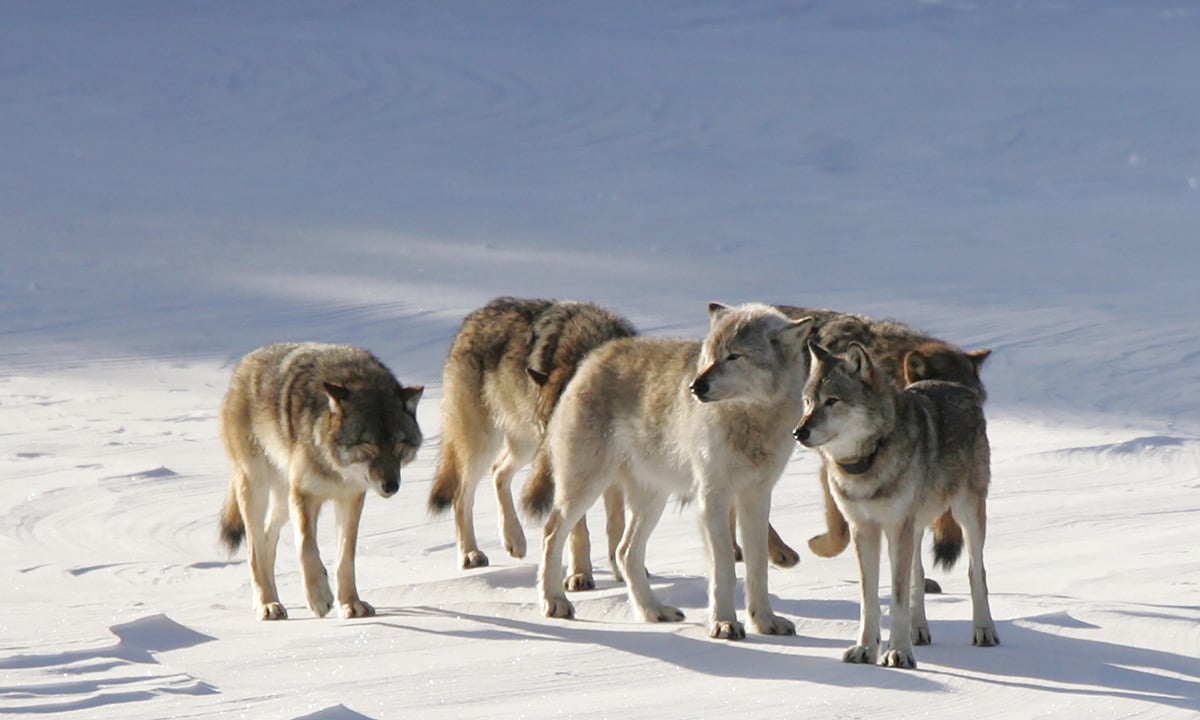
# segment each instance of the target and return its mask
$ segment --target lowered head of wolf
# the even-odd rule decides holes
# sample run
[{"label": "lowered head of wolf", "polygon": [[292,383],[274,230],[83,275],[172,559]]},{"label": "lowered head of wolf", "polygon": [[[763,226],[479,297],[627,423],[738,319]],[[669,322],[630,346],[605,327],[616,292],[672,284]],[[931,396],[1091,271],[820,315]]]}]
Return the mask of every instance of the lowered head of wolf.
[{"label": "lowered head of wolf", "polygon": [[709,303],[710,329],[702,344],[698,365],[700,370],[690,385],[690,392],[701,402],[733,401],[753,404],[779,402],[802,385],[805,368],[804,347],[813,326],[812,317],[793,321],[772,307],[755,303],[732,307],[717,303]]},{"label": "lowered head of wolf", "polygon": [[965,352],[940,340],[929,340],[904,354],[902,371],[904,386],[923,380],[939,380],[958,383],[975,390],[982,400],[986,399],[986,393],[980,377],[981,368],[991,353],[991,349],[979,349]]},{"label": "lowered head of wolf", "polygon": [[416,406],[423,392],[423,386],[404,387],[395,382],[391,388],[378,388],[373,385],[349,381],[340,383],[324,382],[323,387],[328,403],[327,421],[315,433],[329,463],[345,477],[356,479],[385,497],[395,494],[399,488],[401,468],[414,458],[422,441],[422,435],[415,416]]},{"label": "lowered head of wolf", "polygon": [[866,348],[857,342],[850,343],[844,356],[838,357],[814,342],[808,342],[811,368],[804,392],[804,414],[794,433],[797,440],[806,447],[821,448],[826,455],[839,460],[866,457],[893,428],[895,421],[897,391],[883,372],[877,368]]}]

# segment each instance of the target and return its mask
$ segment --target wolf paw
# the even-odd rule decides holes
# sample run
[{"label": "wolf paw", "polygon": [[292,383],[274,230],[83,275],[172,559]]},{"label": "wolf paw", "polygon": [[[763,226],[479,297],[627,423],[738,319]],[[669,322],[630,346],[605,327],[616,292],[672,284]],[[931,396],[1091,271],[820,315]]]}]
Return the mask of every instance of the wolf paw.
[{"label": "wolf paw", "polygon": [[647,622],[681,622],[685,617],[684,613],[680,609],[670,606],[658,606],[656,607],[646,608],[642,610],[642,615]]},{"label": "wolf paw", "polygon": [[519,528],[514,532],[506,532],[504,542],[506,552],[512,557],[518,559],[524,558],[527,552],[527,545],[524,533]]},{"label": "wolf paw", "polygon": [[334,598],[327,582],[324,582],[316,587],[308,589],[307,596],[307,602],[308,606],[313,613],[319,617],[325,617],[333,607]]},{"label": "wolf paw", "polygon": [[758,633],[772,635],[792,636],[796,634],[795,626],[793,622],[780,616],[772,614],[765,614],[760,618],[751,612],[751,622]]},{"label": "wolf paw", "polygon": [[856,645],[847,649],[843,655],[843,661],[848,663],[865,664],[875,664],[876,648],[862,645]]},{"label": "wolf paw", "polygon": [[975,646],[988,647],[1001,644],[994,626],[988,625],[989,626],[975,627],[973,630],[973,637],[972,644]]},{"label": "wolf paw", "polygon": [[924,592],[927,594],[941,594],[943,591],[939,583],[931,578],[924,578]]},{"label": "wolf paw", "polygon": [[475,550],[467,552],[463,555],[461,565],[462,569],[471,569],[485,567],[489,565],[488,557],[481,551]]},{"label": "wolf paw", "polygon": [[795,567],[800,561],[800,557],[799,553],[789,546],[781,544],[770,548],[770,562],[777,567],[785,569]]},{"label": "wolf paw", "polygon": [[890,649],[884,655],[880,664],[886,667],[892,667],[904,669],[915,669],[917,665],[916,661],[911,649]]},{"label": "wolf paw", "polygon": [[287,612],[280,602],[271,602],[262,605],[257,608],[257,619],[266,621],[287,619]]},{"label": "wolf paw", "polygon": [[574,606],[570,601],[565,598],[548,597],[543,599],[542,606],[545,617],[553,618],[574,619]]},{"label": "wolf paw", "polygon": [[931,644],[931,636],[928,625],[920,625],[914,624],[911,633],[911,640],[914,645],[922,646]]},{"label": "wolf paw", "polygon": [[709,629],[709,636],[716,639],[739,640],[744,639],[746,635],[743,624],[736,620],[731,621],[715,621],[710,624]]},{"label": "wolf paw", "polygon": [[367,603],[358,599],[341,603],[339,609],[340,617],[344,619],[371,617],[376,614],[374,607]]},{"label": "wolf paw", "polygon": [[579,573],[568,576],[564,581],[564,587],[567,591],[576,592],[594,590],[595,586],[594,577],[590,574],[582,573]]},{"label": "wolf paw", "polygon": [[809,539],[808,544],[811,552],[820,557],[830,558],[838,555],[845,550],[847,544],[837,542],[828,534],[820,534]]}]

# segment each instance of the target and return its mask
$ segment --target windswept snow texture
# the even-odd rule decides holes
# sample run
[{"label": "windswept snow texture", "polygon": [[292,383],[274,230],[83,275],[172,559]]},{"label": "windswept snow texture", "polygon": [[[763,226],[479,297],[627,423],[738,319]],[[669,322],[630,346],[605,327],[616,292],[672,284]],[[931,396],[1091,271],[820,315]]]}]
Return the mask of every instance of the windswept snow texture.
[{"label": "windswept snow texture", "polygon": [[[0,715],[82,718],[937,717],[1193,718],[1200,696],[1200,7],[1183,0],[939,0],[748,2],[174,2],[5,0],[0,10],[0,370]],[[577,596],[577,621],[542,618],[533,584],[540,528],[529,522],[531,558],[504,556],[488,482],[481,483],[477,516],[491,568],[458,570],[450,518],[427,516],[425,501],[440,439],[440,366],[462,315],[499,294],[597,300],[627,315],[646,334],[700,337],[708,301],[763,300],[893,316],[967,347],[995,349],[984,370],[994,463],[986,559],[1001,647],[972,648],[966,567],[936,576],[947,592],[928,599],[934,645],[918,648],[916,672],[842,664],[858,623],[858,572],[853,553],[823,561],[803,547],[823,524],[814,453],[799,448],[775,492],[774,525],[804,553],[799,567],[769,574],[776,610],[797,622],[798,637],[715,642],[704,633],[706,560],[691,506],[669,512],[650,543],[655,591],[688,614],[678,626],[639,623],[606,568],[595,592]],[[249,349],[281,338],[352,342],[372,348],[405,381],[429,386],[418,414],[428,440],[395,498],[367,500],[358,563],[359,589],[381,614],[365,621],[316,620],[305,607],[291,533],[285,533],[277,569],[288,622],[254,621],[244,551],[227,558],[218,546],[216,518],[228,483],[217,413],[233,362]],[[335,556],[330,512],[320,534],[327,562]]]}]

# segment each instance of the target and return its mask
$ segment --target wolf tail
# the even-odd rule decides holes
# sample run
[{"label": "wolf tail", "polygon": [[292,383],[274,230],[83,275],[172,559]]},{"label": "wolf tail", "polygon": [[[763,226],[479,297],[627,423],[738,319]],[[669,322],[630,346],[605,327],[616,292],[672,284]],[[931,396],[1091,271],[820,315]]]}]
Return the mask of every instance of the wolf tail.
[{"label": "wolf tail", "polygon": [[245,537],[245,527],[244,520],[238,505],[234,487],[232,483],[226,496],[219,520],[220,539],[231,555],[238,549]]},{"label": "wolf tail", "polygon": [[459,493],[461,484],[461,475],[459,459],[454,443],[446,439],[444,443],[433,482],[431,486],[428,502],[429,511],[434,514],[443,513],[453,505]]},{"label": "wolf tail", "polygon": [[537,451],[532,464],[529,478],[526,483],[522,495],[522,506],[527,514],[534,518],[540,519],[546,517],[553,505],[555,488],[549,454],[544,444]]},{"label": "wolf tail", "polygon": [[948,570],[952,568],[961,554],[964,542],[962,529],[949,510],[948,510],[935,520],[933,527],[933,542],[934,564]]}]

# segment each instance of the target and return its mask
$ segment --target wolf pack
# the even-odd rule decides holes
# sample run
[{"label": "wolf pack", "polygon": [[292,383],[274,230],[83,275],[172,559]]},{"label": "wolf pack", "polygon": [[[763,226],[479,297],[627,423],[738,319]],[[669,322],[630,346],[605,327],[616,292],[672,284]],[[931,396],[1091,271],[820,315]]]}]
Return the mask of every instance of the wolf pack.
[{"label": "wolf pack", "polygon": [[[594,303],[500,297],[467,315],[451,345],[443,371],[442,440],[427,505],[434,514],[453,510],[457,561],[465,571],[490,564],[477,539],[473,508],[479,481],[489,473],[495,485],[503,547],[515,559],[529,552],[522,517],[543,523],[536,587],[545,617],[568,619],[575,615],[569,593],[596,588],[587,512],[603,498],[608,561],[637,615],[649,622],[680,622],[685,614],[655,596],[645,562],[648,543],[670,499],[686,500],[695,507],[708,562],[708,635],[738,640],[747,633],[735,606],[736,562],[744,562],[745,618],[755,633],[795,635],[794,622],[774,612],[768,591],[768,564],[790,568],[801,559],[770,523],[771,493],[798,443],[819,453],[826,528],[807,542],[816,556],[837,556],[853,542],[860,570],[859,635],[843,656],[845,662],[915,668],[913,646],[931,643],[924,594],[938,589],[925,575],[921,549],[926,528],[932,531],[933,562],[949,569],[966,549],[972,606],[972,644],[984,647],[1000,643],[989,607],[983,555],[990,464],[980,372],[990,350],[967,351],[900,323],[822,309],[756,303],[708,306],[709,330],[702,340],[641,336],[627,319]],[[370,351],[346,345],[283,343],[256,349],[236,366],[221,411],[222,435],[233,473],[219,523],[221,538],[231,553],[246,542],[255,616],[266,621],[287,618],[275,584],[275,554],[281,528],[292,522],[308,608],[318,616],[365,617],[376,611],[358,596],[355,575],[357,533],[367,490],[388,498],[399,490],[401,469],[414,458],[424,439],[415,414],[424,387],[403,385]],[[318,511],[332,501],[339,533],[334,596],[315,538]],[[880,557],[885,536],[891,573],[889,642],[881,650]],[[511,482],[528,465],[528,477],[517,501]]]}]

